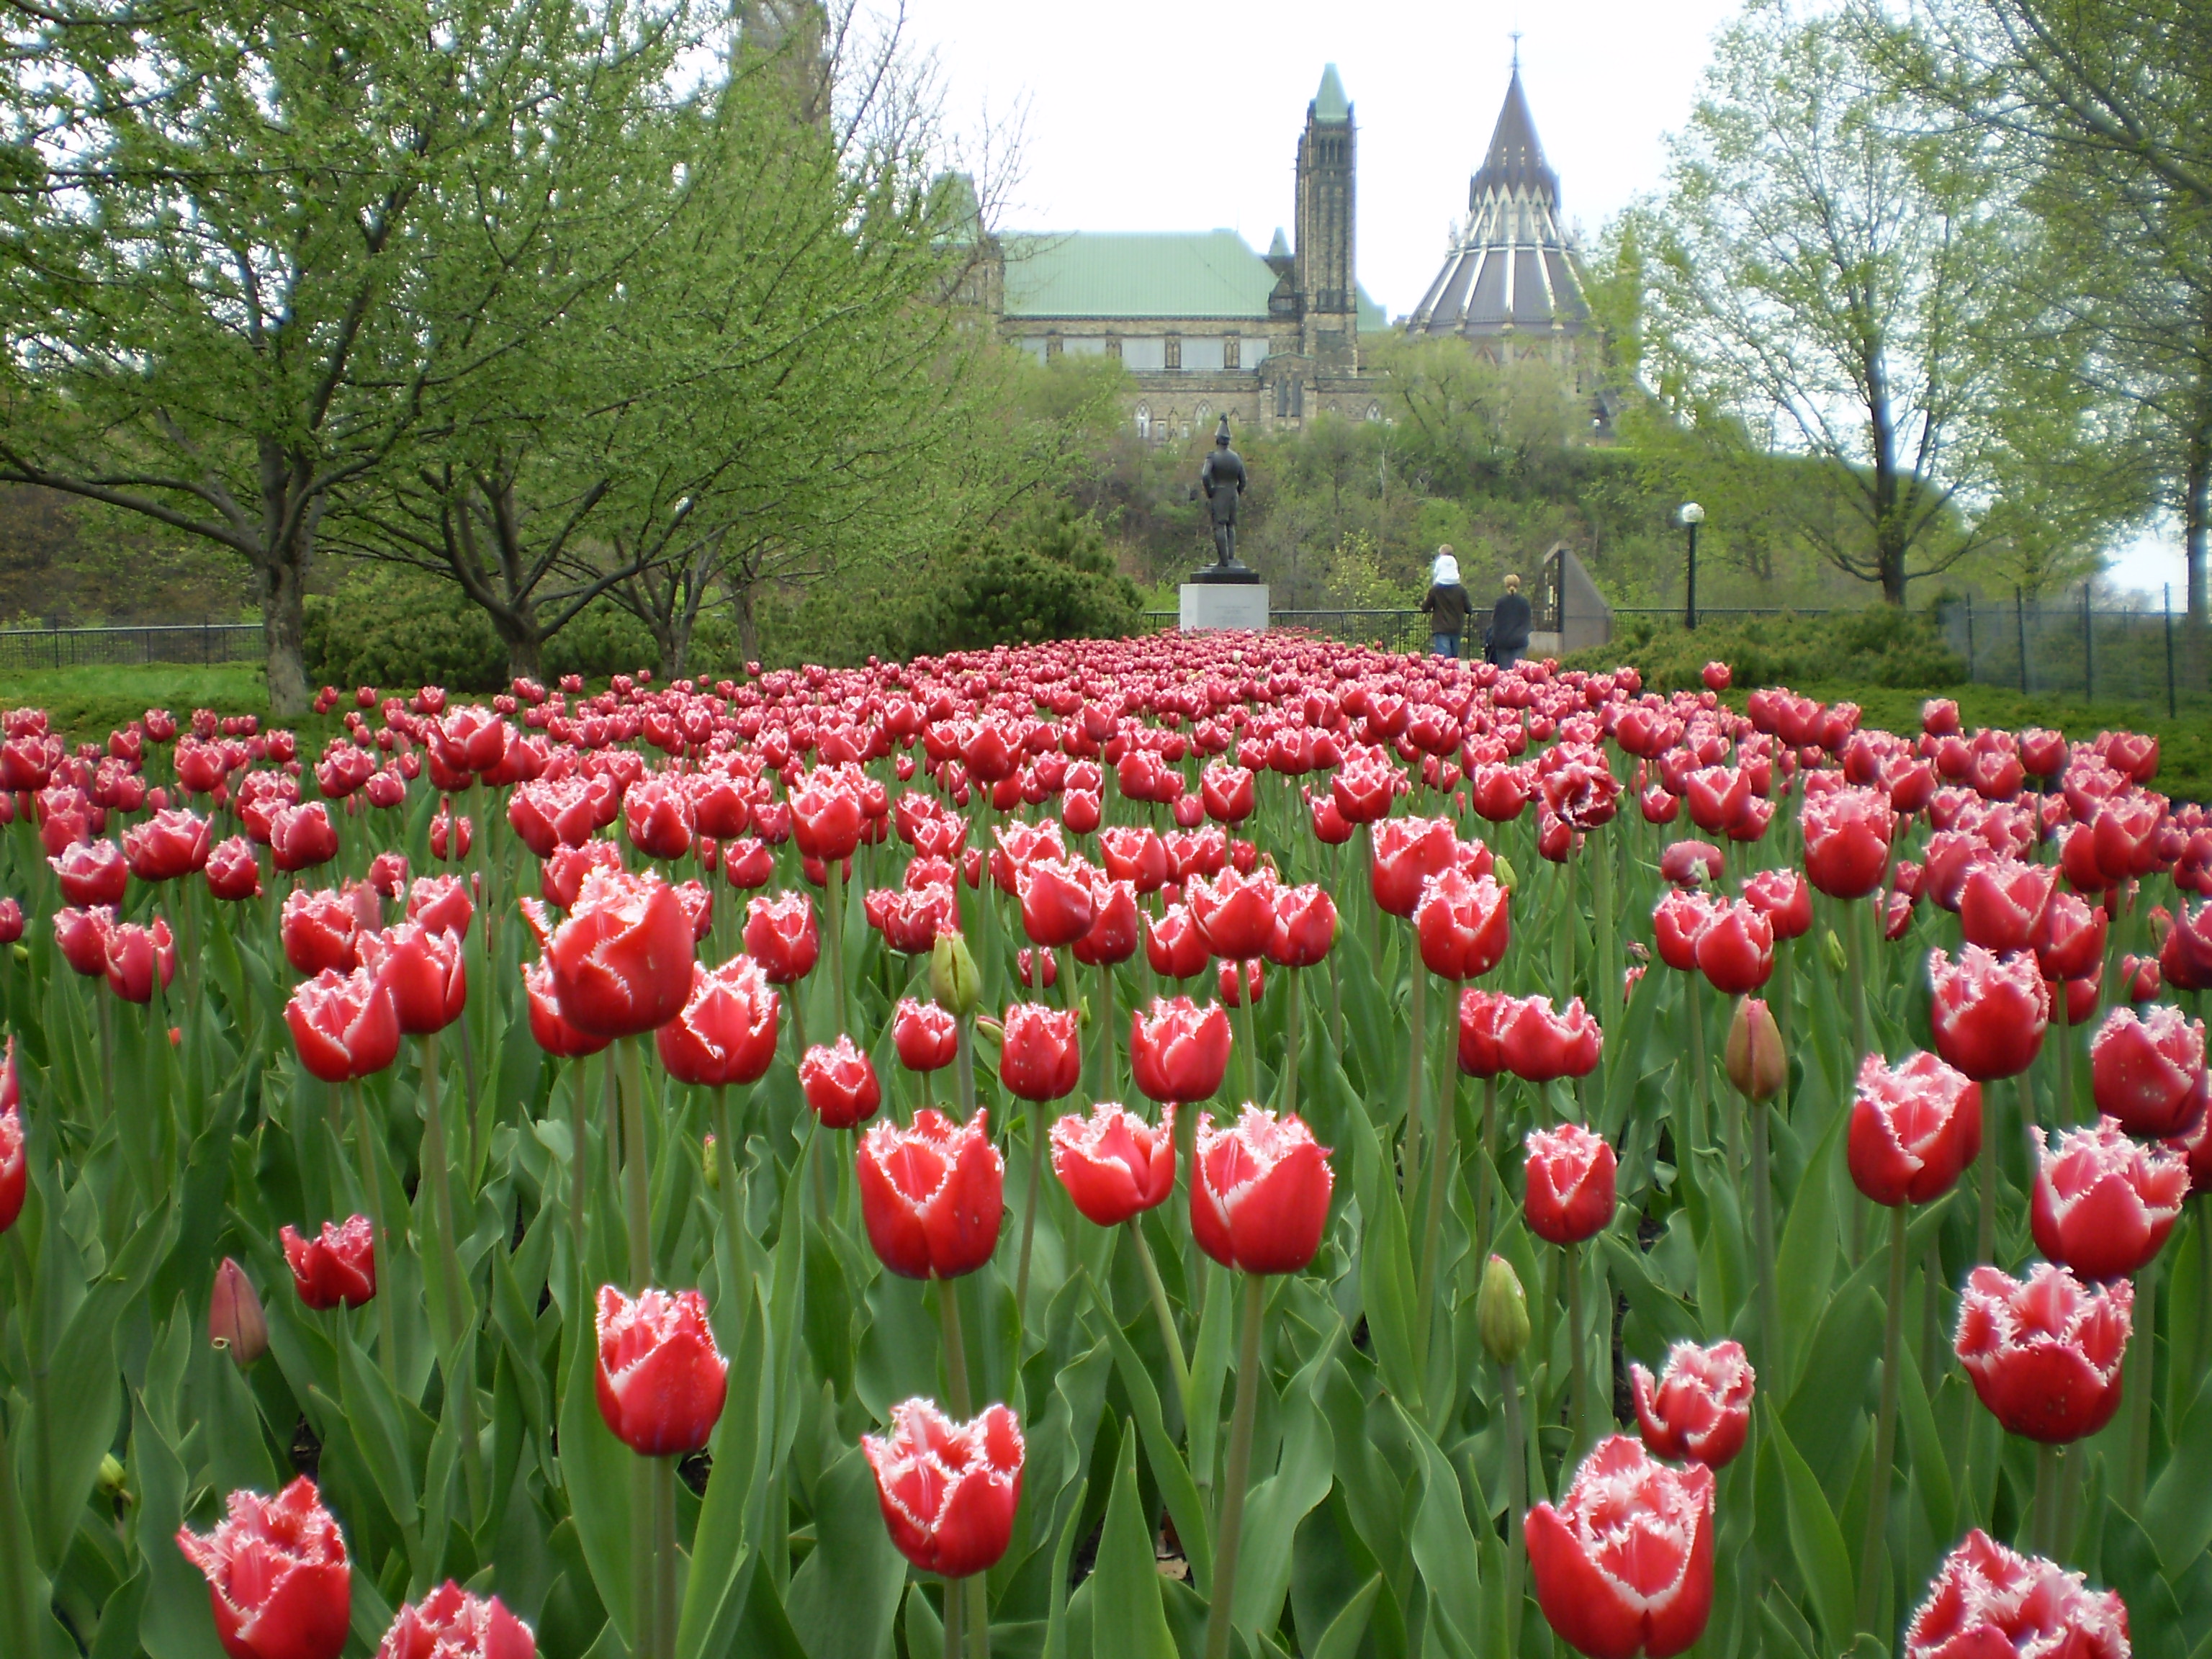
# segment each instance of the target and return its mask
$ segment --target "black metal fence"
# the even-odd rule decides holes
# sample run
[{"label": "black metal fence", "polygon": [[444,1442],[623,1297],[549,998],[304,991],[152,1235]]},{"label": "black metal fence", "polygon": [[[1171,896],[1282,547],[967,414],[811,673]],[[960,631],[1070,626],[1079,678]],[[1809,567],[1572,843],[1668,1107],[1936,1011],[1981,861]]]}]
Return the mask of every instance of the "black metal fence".
[{"label": "black metal fence", "polygon": [[199,665],[261,660],[264,655],[262,624],[203,623],[46,629],[0,629],[0,670],[55,669],[75,666],[161,664]]},{"label": "black metal fence", "polygon": [[2010,604],[1962,599],[1944,607],[1943,623],[1950,646],[1966,661],[1972,680],[2015,688],[2025,694],[2047,693],[2094,702],[2121,702],[2178,716],[2181,710],[2212,708],[2212,695],[2201,681],[2191,684],[2184,648],[2185,615],[2172,610],[2170,590],[2162,610],[2098,609],[2087,586],[2069,596],[2032,602],[2017,594]]}]

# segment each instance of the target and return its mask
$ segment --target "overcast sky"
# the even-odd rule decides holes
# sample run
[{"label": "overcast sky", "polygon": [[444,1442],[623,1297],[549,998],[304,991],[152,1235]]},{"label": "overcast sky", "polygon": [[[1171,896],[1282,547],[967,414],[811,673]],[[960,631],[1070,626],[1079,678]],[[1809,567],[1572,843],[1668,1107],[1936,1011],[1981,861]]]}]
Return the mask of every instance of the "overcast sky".
[{"label": "overcast sky", "polygon": [[[1738,10],[1738,0],[1288,0],[1202,6],[1182,0],[1115,0],[1101,6],[1057,0],[905,0],[907,41],[936,59],[952,129],[971,134],[1018,111],[1024,132],[1019,172],[1000,220],[1006,228],[1060,230],[1239,230],[1256,249],[1291,222],[1296,142],[1325,64],[1336,63],[1358,122],[1358,270],[1363,287],[1395,319],[1416,306],[1443,262],[1449,223],[1466,210],[1468,176],[1480,163],[1507,82],[1516,28],[1524,86],[1547,157],[1561,177],[1564,215],[1589,241],[1622,206],[1662,182],[1666,134],[1687,120],[1715,31]],[[2181,581],[2179,547],[2156,537],[2127,550],[2112,574],[2134,586]]]}]

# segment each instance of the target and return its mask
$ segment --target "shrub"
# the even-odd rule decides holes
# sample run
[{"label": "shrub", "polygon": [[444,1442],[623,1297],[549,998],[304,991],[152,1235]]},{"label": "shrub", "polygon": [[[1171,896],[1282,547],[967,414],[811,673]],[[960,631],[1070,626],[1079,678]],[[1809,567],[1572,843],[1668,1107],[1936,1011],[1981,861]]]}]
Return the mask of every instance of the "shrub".
[{"label": "shrub", "polygon": [[1055,502],[1004,529],[994,526],[956,540],[938,562],[938,580],[919,597],[906,641],[908,654],[941,654],[948,651],[1069,638],[1110,638],[1133,634],[1142,629],[1142,598],[1134,584],[1118,572],[1096,519]]},{"label": "shrub", "polygon": [[1716,659],[1729,663],[1739,684],[1757,685],[1844,682],[1895,688],[1943,688],[1966,683],[1967,665],[1950,647],[1934,613],[1877,606],[1822,615],[1734,617],[1705,623],[1692,633],[1674,620],[1639,616],[1619,619],[1612,641],[1571,654],[1570,666],[1597,670],[1627,663],[1641,671],[1647,688],[1662,692],[1698,688],[1704,663]]}]

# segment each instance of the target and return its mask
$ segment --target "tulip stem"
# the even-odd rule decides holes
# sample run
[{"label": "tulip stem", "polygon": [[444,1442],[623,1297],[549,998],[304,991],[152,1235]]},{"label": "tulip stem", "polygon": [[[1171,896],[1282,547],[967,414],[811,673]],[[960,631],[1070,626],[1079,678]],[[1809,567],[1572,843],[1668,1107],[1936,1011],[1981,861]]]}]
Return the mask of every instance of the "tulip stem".
[{"label": "tulip stem", "polygon": [[464,1469],[472,1520],[480,1522],[486,1513],[485,1475],[477,1431],[474,1382],[463,1361],[470,1321],[464,1305],[465,1291],[457,1246],[457,1221],[437,1071],[440,1033],[432,1030],[422,1037],[421,1093],[425,1122],[422,1158],[425,1174],[432,1182],[431,1197],[438,1238],[441,1285],[446,1309],[446,1393],[458,1404]]},{"label": "tulip stem", "polygon": [[2033,1553],[2055,1560],[2060,1557],[2058,1514],[2063,1469],[2063,1449],[2057,1444],[2043,1443],[2038,1449],[2037,1482],[2033,1502]]},{"label": "tulip stem", "polygon": [[[113,1119],[115,1095],[114,1077],[115,1068],[112,998],[102,985],[95,984],[94,988],[98,1021],[102,1085],[100,1124],[104,1126]],[[153,1195],[149,1193],[147,1197],[150,1203]]]},{"label": "tulip stem", "polygon": [[390,1233],[386,1222],[374,1127],[362,1085],[356,1080],[350,1086],[356,1113],[361,1163],[373,1233],[373,1246],[379,1274],[379,1290],[385,1292],[375,1297],[379,1315],[381,1365],[396,1394],[399,1392],[396,1311],[388,1277],[392,1260]]},{"label": "tulip stem", "polygon": [[1305,970],[1292,968],[1284,970],[1287,981],[1285,1035],[1285,1071],[1282,1084],[1283,1110],[1285,1115],[1296,1114],[1298,1103],[1298,1071],[1303,1006],[1303,984]]},{"label": "tulip stem", "polygon": [[1248,964],[1241,960],[1231,960],[1230,967],[1237,991],[1237,1012],[1241,1030],[1246,1101],[1255,1105],[1260,1103],[1257,1083],[1257,1048],[1255,1033],[1253,988],[1248,975]]},{"label": "tulip stem", "polygon": [[1749,1133],[1754,1243],[1758,1255],[1757,1305],[1762,1351],[1759,1364],[1779,1381],[1783,1374],[1769,1141],[1768,1106],[1747,1099],[1744,1106],[1750,1116]]},{"label": "tulip stem", "polygon": [[980,1572],[961,1581],[970,1604],[968,1610],[967,1632],[969,1659],[988,1659],[989,1644],[988,1576]]},{"label": "tulip stem", "polygon": [[2126,1355],[2124,1394],[2129,1411],[2128,1455],[2121,1504],[2132,1514],[2140,1514],[2147,1481],[2150,1445],[2152,1395],[2154,1392],[2158,1261],[2155,1256],[2134,1274],[2133,1336]]},{"label": "tulip stem", "polygon": [[571,1176],[571,1217],[572,1247],[576,1265],[580,1272],[586,1259],[586,1205],[588,1189],[588,1127],[585,1097],[587,1080],[585,1060],[577,1059],[568,1061],[573,1146]]},{"label": "tulip stem", "polygon": [[1187,1437],[1194,1407],[1190,1374],[1176,1324],[1173,1310],[1142,1227],[1142,1213],[1131,1216],[1125,1224],[1144,1277],[1169,1358],[1172,1377],[1185,1420]]},{"label": "tulip stem", "polygon": [[1998,1170],[1998,1138],[1991,1133],[1979,1152],[1979,1186],[1975,1262],[1994,1263],[1995,1239]]},{"label": "tulip stem", "polygon": [[1228,1449],[1204,1654],[1206,1659],[1228,1659],[1232,1609],[1257,1398],[1260,1342],[1266,1297],[1265,1277],[1246,1273],[1236,1399]]},{"label": "tulip stem", "polygon": [[1416,950],[1411,956],[1406,1122],[1404,1130],[1402,1176],[1405,1186],[1411,1188],[1419,1164],[1419,1125],[1425,1057],[1425,994],[1426,967]]},{"label": "tulip stem", "polygon": [[1340,971],[1336,953],[1332,950],[1328,958],[1331,1001],[1330,1006],[1330,1025],[1332,1048],[1340,1055],[1343,1050],[1343,1025]]},{"label": "tulip stem", "polygon": [[948,1387],[954,1416],[964,1422],[973,1415],[972,1400],[955,1280],[940,1278],[935,1280],[938,1291],[941,1333],[947,1373]]},{"label": "tulip stem", "polygon": [[1454,1080],[1440,1086],[1437,1104],[1436,1124],[1430,1155],[1431,1173],[1416,1295],[1419,1313],[1417,1358],[1423,1377],[1426,1376],[1435,1319],[1436,1278],[1441,1237],[1441,1218],[1447,1197],[1447,1182],[1451,1166],[1454,1124],[1453,1099],[1456,1077],[1455,1069],[1446,1075]]},{"label": "tulip stem", "polygon": [[628,1220],[629,1273],[635,1295],[651,1284],[650,1194],[646,1148],[640,1049],[646,1038],[619,1039],[617,1043]]},{"label": "tulip stem", "polygon": [[653,1484],[653,1659],[674,1659],[678,1619],[676,1505],[677,1457],[663,1455],[647,1459],[652,1469]]},{"label": "tulip stem", "polygon": [[1114,1060],[1115,988],[1112,966],[1102,961],[1097,966],[1099,995],[1091,1097],[1094,1101],[1113,1098],[1116,1089],[1113,1065]]},{"label": "tulip stem", "polygon": [[1900,1381],[1903,1308],[1905,1297],[1909,1206],[1899,1205],[1891,1208],[1891,1224],[1888,1297],[1886,1312],[1882,1382],[1876,1426],[1871,1486],[1862,1554],[1857,1627],[1863,1631],[1875,1629],[1886,1571],[1885,1554]]},{"label": "tulip stem", "polygon": [[1517,1653],[1524,1598],[1522,1587],[1523,1565],[1522,1519],[1528,1504],[1528,1461],[1516,1364],[1510,1360],[1500,1364],[1499,1372],[1505,1438],[1504,1460],[1509,1491],[1508,1531],[1504,1596],[1507,1626],[1507,1653]]},{"label": "tulip stem", "polygon": [[[2194,1383],[2212,1350],[2212,1195],[2203,1195],[2196,1200],[2196,1236],[2197,1254],[2198,1305],[2191,1364],[2185,1376]],[[2190,1397],[2185,1390],[2183,1398]]]},{"label": "tulip stem", "polygon": [[1030,1276],[1034,1231],[1043,1169],[1043,1149],[1048,1135],[1043,1103],[1028,1102],[1025,1115],[1030,1142],[1030,1158],[1016,1284],[1017,1322],[1026,1326],[1026,1296]]},{"label": "tulip stem", "polygon": [[943,1659],[957,1659],[964,1644],[965,1607],[967,1597],[967,1581],[963,1578],[947,1578],[943,1582]]},{"label": "tulip stem", "polygon": [[2052,987],[2056,1018],[2059,1034],[2057,1050],[2057,1096],[2054,1108],[2054,1118],[2059,1126],[2069,1125],[2075,1121],[2075,1109],[2073,1074],[2073,1042],[2065,985],[2062,981]]},{"label": "tulip stem", "polygon": [[974,1024],[972,1014],[962,1014],[957,1018],[956,1063],[959,1091],[960,1121],[963,1124],[974,1118],[976,1109],[976,1096],[974,1059]]},{"label": "tulip stem", "polygon": [[738,1242],[742,1212],[736,1174],[737,1147],[732,1136],[726,1085],[717,1085],[713,1091],[713,1108],[717,1140],[717,1169],[718,1189],[731,1277],[722,1293],[733,1305],[738,1290],[739,1266]]},{"label": "tulip stem", "polygon": [[1563,1246],[1562,1265],[1567,1280],[1570,1352],[1570,1444],[1562,1468],[1571,1471],[1578,1465],[1583,1449],[1589,1440],[1591,1409],[1581,1245],[1578,1241]]},{"label": "tulip stem", "polygon": [[1475,1258],[1478,1262],[1487,1262],[1493,1240],[1492,1215],[1494,1203],[1493,1164],[1496,1134],[1498,1085],[1495,1074],[1484,1077],[1480,1148],[1477,1175],[1479,1244]]},{"label": "tulip stem", "polygon": [[1686,1145],[1676,1147],[1678,1167],[1696,1182],[1695,1154],[1706,1144],[1711,1097],[1711,1069],[1707,1049],[1706,1018],[1705,1006],[1703,975],[1693,968],[1685,975],[1689,1007],[1692,1066],[1696,1077],[1687,1101]]},{"label": "tulip stem", "polygon": [[845,908],[842,860],[832,859],[825,861],[827,926],[830,951],[832,975],[836,982],[841,1032],[851,1032],[849,992],[844,969],[844,926]]}]

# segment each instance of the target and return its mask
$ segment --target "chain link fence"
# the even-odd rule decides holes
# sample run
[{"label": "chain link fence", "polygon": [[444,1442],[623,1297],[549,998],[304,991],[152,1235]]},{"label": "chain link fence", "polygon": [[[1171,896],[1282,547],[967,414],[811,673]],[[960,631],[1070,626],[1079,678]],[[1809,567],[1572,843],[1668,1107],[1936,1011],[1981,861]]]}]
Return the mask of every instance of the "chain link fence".
[{"label": "chain link fence", "polygon": [[1942,624],[1950,646],[1968,665],[1970,678],[1980,683],[2007,685],[2027,694],[2052,694],[2094,702],[2125,702],[2176,717],[2184,710],[2212,710],[2212,694],[2189,673],[2185,639],[2185,617],[2172,609],[2170,591],[2162,610],[2099,608],[2087,586],[2070,597],[2030,601],[2017,594],[2010,604],[1964,599],[1943,606]]},{"label": "chain link fence", "polygon": [[154,664],[201,665],[263,659],[264,653],[262,624],[203,623],[44,629],[0,629],[0,671],[51,669],[91,665],[135,665]]}]

